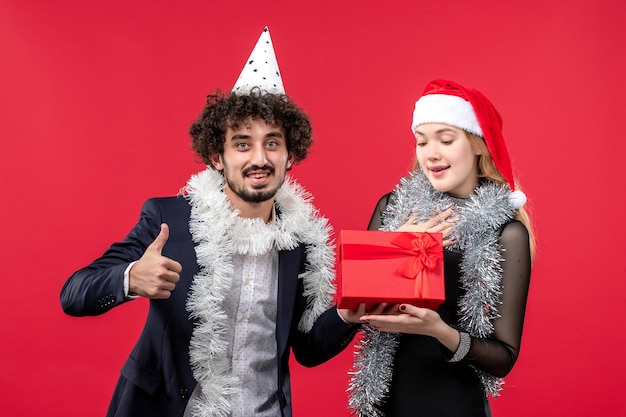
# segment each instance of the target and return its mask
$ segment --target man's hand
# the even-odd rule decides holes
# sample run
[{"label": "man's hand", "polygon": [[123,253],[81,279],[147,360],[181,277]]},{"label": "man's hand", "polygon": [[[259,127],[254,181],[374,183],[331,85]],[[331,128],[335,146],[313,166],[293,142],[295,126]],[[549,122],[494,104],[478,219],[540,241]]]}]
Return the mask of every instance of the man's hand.
[{"label": "man's hand", "polygon": [[179,281],[182,268],[181,264],[176,261],[161,255],[162,251],[169,237],[169,228],[167,224],[163,223],[159,234],[146,250],[143,255],[132,267],[129,272],[129,294],[141,296],[153,299],[166,299],[170,297],[171,293],[175,289],[175,284]]},{"label": "man's hand", "polygon": [[356,310],[342,309],[338,309],[339,313],[345,322],[356,324],[361,322],[361,317],[367,315],[393,314],[397,312],[397,305],[393,304],[389,305],[386,303],[380,303],[372,306],[370,310],[366,312],[366,303],[360,303]]}]

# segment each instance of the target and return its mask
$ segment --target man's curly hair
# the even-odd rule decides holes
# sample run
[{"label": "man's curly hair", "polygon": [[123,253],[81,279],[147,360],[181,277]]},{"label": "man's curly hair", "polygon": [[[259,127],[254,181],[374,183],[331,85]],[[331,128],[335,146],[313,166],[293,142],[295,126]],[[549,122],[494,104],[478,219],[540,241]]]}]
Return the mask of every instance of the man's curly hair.
[{"label": "man's curly hair", "polygon": [[200,117],[191,125],[189,132],[192,138],[192,148],[203,160],[207,165],[213,167],[210,161],[211,155],[218,154],[223,155],[227,128],[236,129],[250,119],[262,120],[271,125],[275,125],[283,129],[285,133],[288,151],[294,154],[294,162],[298,162],[306,158],[308,150],[312,143],[312,128],[308,117],[287,95],[270,93],[254,88],[247,94],[224,93],[219,90],[207,97],[206,104]]}]

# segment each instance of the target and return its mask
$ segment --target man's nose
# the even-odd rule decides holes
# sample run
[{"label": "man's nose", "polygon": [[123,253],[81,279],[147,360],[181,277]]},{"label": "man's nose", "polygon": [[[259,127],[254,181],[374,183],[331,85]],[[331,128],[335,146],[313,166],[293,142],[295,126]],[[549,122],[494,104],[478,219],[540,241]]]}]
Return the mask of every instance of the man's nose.
[{"label": "man's nose", "polygon": [[266,149],[262,146],[258,146],[253,149],[251,157],[251,161],[250,161],[252,165],[256,165],[260,167],[266,166],[268,161],[267,157],[267,153]]}]

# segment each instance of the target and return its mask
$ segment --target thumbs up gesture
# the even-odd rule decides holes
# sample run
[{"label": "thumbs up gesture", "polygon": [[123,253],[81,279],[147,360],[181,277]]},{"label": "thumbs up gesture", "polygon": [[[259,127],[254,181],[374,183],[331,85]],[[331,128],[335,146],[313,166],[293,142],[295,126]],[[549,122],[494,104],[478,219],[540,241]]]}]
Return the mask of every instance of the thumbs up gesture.
[{"label": "thumbs up gesture", "polygon": [[168,225],[164,223],[161,227],[160,233],[148,247],[141,258],[132,266],[129,272],[129,294],[132,294],[154,299],[168,299],[180,278],[180,272],[183,270],[181,264],[176,261],[161,255],[162,251],[169,237],[169,229]]}]

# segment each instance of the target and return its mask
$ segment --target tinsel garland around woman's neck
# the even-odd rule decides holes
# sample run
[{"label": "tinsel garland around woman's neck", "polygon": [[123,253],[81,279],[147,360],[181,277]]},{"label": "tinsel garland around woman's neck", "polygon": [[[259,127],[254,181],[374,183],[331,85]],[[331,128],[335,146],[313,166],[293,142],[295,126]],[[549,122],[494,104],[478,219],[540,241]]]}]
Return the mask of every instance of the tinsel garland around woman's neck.
[{"label": "tinsel garland around woman's neck", "polygon": [[[510,188],[506,185],[483,180],[470,196],[459,204],[459,199],[434,189],[423,172],[417,170],[401,180],[392,194],[389,204],[383,215],[381,230],[395,231],[412,216],[420,223],[424,222],[453,206],[456,219],[451,237],[455,242],[448,248],[463,252],[460,268],[461,273],[460,284],[467,292],[458,302],[459,318],[458,327],[476,337],[487,337],[493,333],[493,320],[499,316],[498,305],[501,292],[501,248],[499,244],[499,234],[502,226],[513,219],[517,211],[509,200]],[[397,334],[377,332],[365,326],[362,338],[356,349],[353,375],[350,385],[350,405],[360,416],[379,416],[380,412],[375,405],[382,402],[388,391],[393,372],[393,361],[398,341]],[[504,381],[474,367],[486,393],[497,396]]]}]

